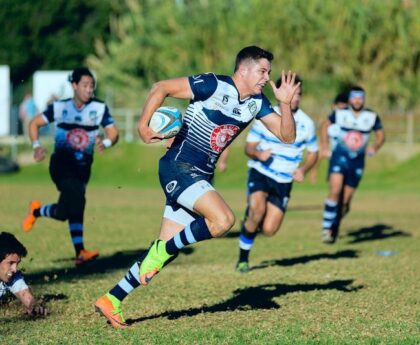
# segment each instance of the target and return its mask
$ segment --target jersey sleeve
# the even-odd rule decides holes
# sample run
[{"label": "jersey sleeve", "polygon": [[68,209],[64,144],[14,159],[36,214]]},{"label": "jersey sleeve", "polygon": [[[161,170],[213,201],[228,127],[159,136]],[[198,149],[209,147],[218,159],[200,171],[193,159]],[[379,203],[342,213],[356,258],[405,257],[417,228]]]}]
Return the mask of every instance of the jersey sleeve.
[{"label": "jersey sleeve", "polygon": [[382,129],[383,129],[382,123],[379,116],[377,114],[376,117],[375,122],[372,128],[375,131]]},{"label": "jersey sleeve", "polygon": [[255,121],[248,134],[246,140],[246,142],[260,142],[263,138],[263,130],[262,126],[263,126],[260,121]]},{"label": "jersey sleeve", "polygon": [[23,274],[19,271],[13,275],[12,279],[8,284],[9,290],[14,294],[29,288],[25,281],[24,278]]},{"label": "jersey sleeve", "polygon": [[335,123],[336,121],[336,114],[334,110],[328,117],[329,120],[331,124]]},{"label": "jersey sleeve", "polygon": [[262,96],[262,102],[260,111],[258,113],[257,112],[256,119],[260,119],[265,116],[269,114],[274,113],[275,111],[272,106],[270,102],[263,93]]},{"label": "jersey sleeve", "polygon": [[54,103],[53,103],[49,105],[48,105],[46,110],[43,113],[44,119],[49,123],[50,123],[54,121]]},{"label": "jersey sleeve", "polygon": [[212,73],[208,73],[204,74],[196,75],[188,77],[188,80],[193,94],[192,101],[203,101],[209,98],[215,91],[217,87],[217,80],[216,76]]},{"label": "jersey sleeve", "polygon": [[103,115],[101,123],[100,123],[103,128],[104,126],[104,128],[109,126],[114,125],[114,121],[109,111],[109,108],[105,105],[104,115]]},{"label": "jersey sleeve", "polygon": [[317,138],[315,125],[313,121],[311,121],[308,126],[308,133],[307,137],[305,141],[306,147],[308,152],[317,152],[318,150]]}]

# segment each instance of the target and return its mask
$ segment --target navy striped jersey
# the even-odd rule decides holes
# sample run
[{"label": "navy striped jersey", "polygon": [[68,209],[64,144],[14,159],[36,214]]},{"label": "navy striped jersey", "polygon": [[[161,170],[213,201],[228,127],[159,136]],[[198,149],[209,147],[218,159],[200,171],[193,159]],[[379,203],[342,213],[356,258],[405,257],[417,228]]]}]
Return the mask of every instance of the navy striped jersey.
[{"label": "navy striped jersey", "polygon": [[7,283],[0,281],[0,298],[4,295],[9,291],[14,294],[15,294],[23,290],[28,289],[28,287],[26,283],[25,282],[23,275],[20,271],[17,271],[11,278],[11,280]]},{"label": "navy striped jersey", "polygon": [[370,132],[382,129],[382,124],[378,115],[374,112],[368,109],[363,109],[357,117],[354,116],[352,110],[349,108],[336,110],[329,116],[329,120],[335,129],[336,139],[336,144],[332,151],[336,154],[343,155],[353,159],[364,159],[366,149],[368,144]]},{"label": "navy striped jersey", "polygon": [[[257,150],[263,151],[269,149],[273,150],[270,158],[264,162],[254,159],[248,160],[248,166],[254,169],[276,181],[282,183],[293,182],[293,173],[298,167],[303,157],[303,152],[305,148],[310,152],[317,152],[318,149],[315,124],[311,118],[299,108],[294,114],[296,126],[296,139],[294,143],[290,144],[284,143],[275,136],[259,121],[255,121],[247,137],[247,142],[258,142]],[[276,106],[275,111],[279,111]]]},{"label": "navy striped jersey", "polygon": [[212,174],[217,161],[221,153],[240,133],[254,118],[260,118],[274,112],[269,100],[262,94],[254,95],[242,100],[236,87],[231,77],[208,73],[189,77],[189,81],[193,95],[184,117],[182,127],[166,155],[172,159],[184,161],[189,163],[206,173]]},{"label": "navy striped jersey", "polygon": [[81,161],[88,156],[92,156],[94,151],[95,139],[99,131],[99,126],[107,127],[115,124],[105,103],[96,99],[92,99],[79,110],[72,99],[67,99],[54,102],[48,106],[43,114],[44,118],[47,123],[55,122],[55,153],[63,152],[72,154],[77,161]]}]

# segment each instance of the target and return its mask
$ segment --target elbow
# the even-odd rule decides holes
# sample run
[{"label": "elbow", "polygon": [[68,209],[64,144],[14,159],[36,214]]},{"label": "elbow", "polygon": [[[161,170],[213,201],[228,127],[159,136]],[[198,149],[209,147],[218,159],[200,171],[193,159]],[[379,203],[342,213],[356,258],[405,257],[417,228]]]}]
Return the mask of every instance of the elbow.
[{"label": "elbow", "polygon": [[282,137],[282,141],[287,144],[293,144],[295,142],[296,138],[296,134],[294,133],[290,135],[285,135]]}]

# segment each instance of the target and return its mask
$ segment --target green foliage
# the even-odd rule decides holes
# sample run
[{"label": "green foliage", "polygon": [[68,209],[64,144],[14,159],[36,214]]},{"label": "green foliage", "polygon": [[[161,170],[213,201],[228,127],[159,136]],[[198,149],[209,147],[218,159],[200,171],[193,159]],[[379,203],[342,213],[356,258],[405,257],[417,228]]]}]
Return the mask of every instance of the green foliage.
[{"label": "green foliage", "polygon": [[267,0],[158,1],[154,0],[126,0],[127,12],[112,19],[112,37],[109,41],[97,41],[96,53],[88,58],[89,63],[106,83],[113,86],[116,106],[139,106],[146,90],[157,80],[210,71],[227,74],[232,72],[234,59],[238,50],[247,45],[256,44],[274,52],[273,78],[277,77],[282,69],[294,69],[304,76],[306,90],[311,93],[312,101],[320,103],[318,97],[327,94],[332,98],[339,88],[354,83],[365,86],[371,106],[389,106],[410,109],[416,105],[420,82],[418,74],[420,59],[420,9],[415,1],[388,1],[372,0],[343,2],[318,0],[277,1]]}]

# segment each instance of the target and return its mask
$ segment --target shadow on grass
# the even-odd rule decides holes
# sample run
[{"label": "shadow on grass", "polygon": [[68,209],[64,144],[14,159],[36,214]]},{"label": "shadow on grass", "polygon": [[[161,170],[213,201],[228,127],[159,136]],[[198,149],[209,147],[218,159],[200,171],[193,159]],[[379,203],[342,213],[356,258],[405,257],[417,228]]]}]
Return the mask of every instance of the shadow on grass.
[{"label": "shadow on grass", "polygon": [[298,257],[264,261],[258,265],[251,268],[251,270],[261,269],[273,266],[292,266],[298,264],[304,264],[309,262],[323,259],[327,259],[334,260],[342,258],[359,258],[358,251],[354,250],[342,250],[335,253],[323,253],[311,255],[306,255]]},{"label": "shadow on grass", "polygon": [[[122,252],[117,252],[108,256],[100,256],[95,260],[86,263],[82,266],[78,267],[73,266],[74,263],[74,258],[61,259],[58,261],[69,261],[72,266],[67,268],[64,268],[45,270],[32,273],[25,273],[26,280],[30,285],[43,284],[52,281],[67,281],[75,279],[81,279],[90,278],[90,274],[103,274],[113,270],[122,269],[129,269],[135,261],[141,261],[143,256],[146,254],[148,249],[140,248],[141,249]],[[179,254],[189,255],[194,252],[194,248],[183,248]]]},{"label": "shadow on grass", "polygon": [[203,313],[209,313],[254,310],[261,309],[265,310],[270,309],[279,309],[281,306],[272,299],[291,293],[298,292],[309,292],[319,290],[335,290],[345,292],[354,292],[364,287],[362,286],[351,286],[354,280],[335,280],[324,284],[312,283],[314,284],[269,284],[239,289],[233,291],[233,296],[227,300],[210,306],[204,305],[200,307],[174,311],[169,311],[158,314],[127,320],[127,323],[132,324],[147,320],[165,317],[169,319],[177,319],[183,317],[191,317]]},{"label": "shadow on grass", "polygon": [[411,235],[410,233],[400,230],[395,230],[392,226],[385,224],[375,224],[377,225],[362,228],[348,232],[347,235],[348,237],[353,238],[347,243],[352,244],[359,243],[368,241],[372,241],[385,239],[395,237],[410,237]]}]

